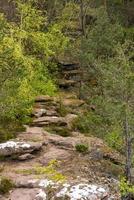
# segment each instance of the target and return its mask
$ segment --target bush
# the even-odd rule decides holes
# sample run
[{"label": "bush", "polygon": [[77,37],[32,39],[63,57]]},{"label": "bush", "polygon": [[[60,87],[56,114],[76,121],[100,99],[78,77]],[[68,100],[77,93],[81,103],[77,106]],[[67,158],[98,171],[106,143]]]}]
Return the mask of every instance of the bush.
[{"label": "bush", "polygon": [[10,179],[2,177],[1,179],[0,177],[0,194],[6,194],[7,193],[12,189],[14,185]]},{"label": "bush", "polygon": [[105,138],[104,138],[108,145],[113,148],[122,153],[123,153],[124,145],[123,137],[121,131],[122,130],[116,129],[111,132],[107,134],[106,134]]},{"label": "bush", "polygon": [[104,133],[103,127],[102,124],[104,123],[102,117],[99,115],[93,112],[88,112],[90,113],[86,113],[80,116],[75,120],[73,124],[73,128],[83,133],[97,136],[102,137],[103,137]]},{"label": "bush", "polygon": [[88,145],[86,144],[76,144],[75,148],[77,149],[75,150],[81,153],[87,153],[88,151]]}]

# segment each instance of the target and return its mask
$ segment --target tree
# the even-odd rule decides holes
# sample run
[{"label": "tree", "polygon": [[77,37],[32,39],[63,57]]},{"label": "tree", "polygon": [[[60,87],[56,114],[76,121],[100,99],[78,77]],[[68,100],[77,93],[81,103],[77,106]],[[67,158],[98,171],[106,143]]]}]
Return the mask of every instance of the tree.
[{"label": "tree", "polygon": [[57,58],[59,54],[63,52],[69,40],[63,34],[59,25],[55,24],[48,27],[46,21],[48,20],[43,16],[41,11],[37,9],[35,0],[29,0],[25,3],[20,0],[16,0],[18,21],[13,24],[6,21],[3,15],[1,15],[0,24],[1,25],[0,29],[1,33],[0,44],[1,44],[0,51],[0,79],[1,87],[0,89],[1,97],[0,101],[1,119],[8,118],[18,118],[22,120],[30,112],[31,108],[35,95],[42,94],[48,94],[52,95],[56,89],[53,79],[49,72],[51,65],[56,66],[50,61],[53,58]]}]

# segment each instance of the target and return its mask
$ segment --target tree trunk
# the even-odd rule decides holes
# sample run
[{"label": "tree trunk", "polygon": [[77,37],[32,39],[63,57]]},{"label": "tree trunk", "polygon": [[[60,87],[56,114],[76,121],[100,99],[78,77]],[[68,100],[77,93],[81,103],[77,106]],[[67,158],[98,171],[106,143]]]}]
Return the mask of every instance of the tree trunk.
[{"label": "tree trunk", "polygon": [[80,5],[81,19],[81,25],[82,35],[85,36],[85,17],[84,8],[84,4],[83,0],[80,0]]},{"label": "tree trunk", "polygon": [[132,145],[131,136],[129,132],[129,127],[128,122],[127,115],[126,113],[125,120],[125,124],[124,129],[126,140],[126,167],[125,172],[127,180],[131,185],[131,181],[133,180],[131,180],[132,176],[131,177],[131,172],[132,162],[131,164],[132,160]]}]

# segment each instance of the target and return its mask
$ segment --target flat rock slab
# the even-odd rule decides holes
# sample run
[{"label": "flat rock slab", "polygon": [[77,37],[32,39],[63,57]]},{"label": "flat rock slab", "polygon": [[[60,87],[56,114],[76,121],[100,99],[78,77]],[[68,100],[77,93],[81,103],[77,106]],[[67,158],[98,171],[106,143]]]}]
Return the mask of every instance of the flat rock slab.
[{"label": "flat rock slab", "polygon": [[51,102],[55,99],[54,98],[47,95],[40,95],[42,96],[38,96],[35,98],[35,102]]},{"label": "flat rock slab", "polygon": [[[58,184],[50,180],[45,179],[43,180],[28,180],[30,181],[20,183],[19,187],[21,187],[22,188],[15,189],[10,195],[10,199],[13,200],[39,200],[45,200],[49,199],[58,200],[62,200],[67,198],[69,200],[83,200],[81,199],[90,200],[103,200],[101,199],[109,200],[110,194],[110,193],[109,189],[102,185],[102,186],[97,185],[95,184],[91,184],[79,182],[73,183],[66,183],[62,184],[58,183]],[[50,191],[49,193],[50,187],[53,192],[51,195]]]},{"label": "flat rock slab", "polygon": [[64,99],[62,102],[64,106],[78,107],[82,106],[85,102],[83,100],[75,99]]},{"label": "flat rock slab", "polygon": [[49,165],[47,164],[52,160],[56,160],[54,159],[62,161],[70,160],[71,158],[71,153],[69,151],[62,149],[57,148],[55,147],[51,147],[48,152],[46,152],[40,160],[41,164],[45,165]]},{"label": "flat rock slab", "polygon": [[35,188],[33,189],[28,189],[24,188],[26,189],[20,188],[18,189],[16,189],[11,193],[10,198],[12,200],[35,200],[35,198],[38,194],[39,193],[39,189]]},{"label": "flat rock slab", "polygon": [[30,153],[34,151],[40,150],[42,146],[43,145],[39,143],[29,142],[25,143],[27,142],[20,142],[12,141],[8,141],[4,143],[1,143],[0,146],[0,156],[9,156],[17,154],[21,155],[26,153]]},{"label": "flat rock slab", "polygon": [[66,123],[65,118],[61,117],[52,116],[49,116],[45,117],[41,117],[37,119],[34,120],[32,125],[40,126],[42,125],[46,125],[49,124],[47,125],[51,124],[66,125],[67,125],[67,121]]}]

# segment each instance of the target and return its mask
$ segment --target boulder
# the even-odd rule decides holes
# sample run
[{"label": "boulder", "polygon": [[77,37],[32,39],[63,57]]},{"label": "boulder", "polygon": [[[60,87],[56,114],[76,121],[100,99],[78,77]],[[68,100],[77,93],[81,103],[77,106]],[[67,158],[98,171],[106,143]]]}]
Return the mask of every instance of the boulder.
[{"label": "boulder", "polygon": [[8,141],[4,143],[1,143],[0,146],[0,156],[11,156],[16,154],[17,155],[21,155],[26,153],[30,153],[34,151],[40,150],[42,146],[42,144],[38,143],[30,142],[26,143],[26,142]]}]

